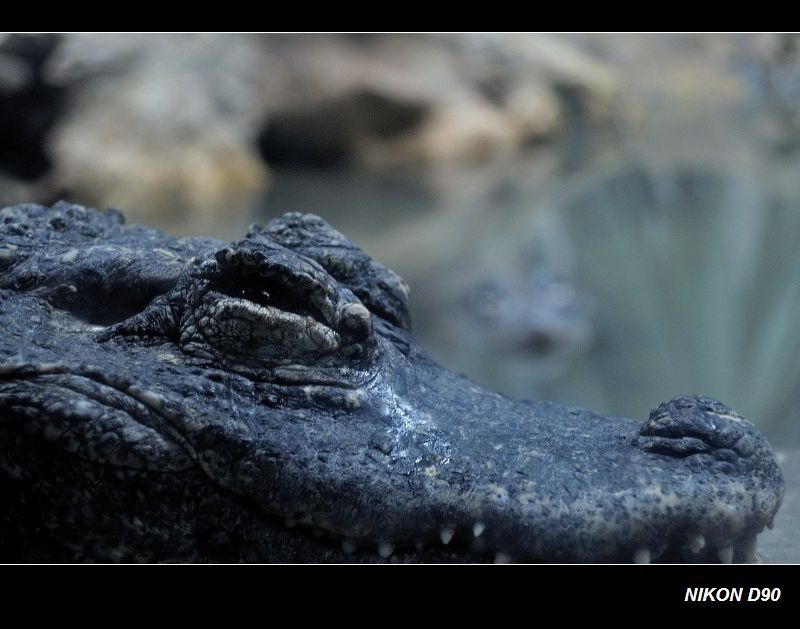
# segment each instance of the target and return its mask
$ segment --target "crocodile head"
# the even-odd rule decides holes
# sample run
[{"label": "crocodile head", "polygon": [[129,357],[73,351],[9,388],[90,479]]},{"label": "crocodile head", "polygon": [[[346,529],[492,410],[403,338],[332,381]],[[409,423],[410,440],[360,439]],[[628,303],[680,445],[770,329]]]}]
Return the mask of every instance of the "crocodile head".
[{"label": "crocodile head", "polygon": [[750,561],[758,534],[772,520],[782,500],[783,480],[770,445],[751,423],[714,399],[687,396],[659,405],[645,423],[542,402],[518,401],[490,392],[434,363],[410,336],[406,284],[314,215],[287,214],[230,245],[203,238],[175,238],[141,226],[125,226],[119,211],[100,212],[62,203],[49,208],[27,205],[0,210],[0,485],[5,510],[1,519],[0,560],[352,561]]}]

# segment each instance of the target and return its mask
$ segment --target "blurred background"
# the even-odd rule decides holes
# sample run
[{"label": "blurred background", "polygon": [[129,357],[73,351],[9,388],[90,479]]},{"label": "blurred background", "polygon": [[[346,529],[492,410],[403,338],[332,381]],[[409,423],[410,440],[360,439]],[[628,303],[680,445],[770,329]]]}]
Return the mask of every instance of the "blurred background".
[{"label": "blurred background", "polygon": [[61,198],[86,205],[123,208],[129,222],[144,222],[177,234],[206,234],[229,240],[243,236],[247,226],[293,210],[318,214],[410,283],[413,327],[422,344],[441,362],[491,388],[518,397],[543,398],[643,420],[656,404],[684,392],[714,395],[754,421],[779,443],[800,444],[800,40],[796,35],[504,35],[498,34],[362,35],[0,35],[0,206],[31,201],[50,203]]}]

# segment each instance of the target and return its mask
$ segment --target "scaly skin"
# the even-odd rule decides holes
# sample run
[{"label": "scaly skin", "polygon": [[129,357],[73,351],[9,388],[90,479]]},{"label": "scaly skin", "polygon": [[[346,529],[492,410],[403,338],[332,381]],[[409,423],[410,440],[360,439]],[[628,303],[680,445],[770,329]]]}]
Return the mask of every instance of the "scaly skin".
[{"label": "scaly skin", "polygon": [[440,367],[421,350],[409,332],[406,285],[316,216],[291,214],[251,230],[244,240],[227,245],[207,238],[174,238],[140,226],[125,227],[119,211],[100,212],[62,203],[49,208],[30,205],[0,209],[0,498],[0,561],[611,561],[750,561],[758,534],[779,509],[784,483],[769,444],[753,425],[716,400],[686,396],[658,406],[645,424],[548,403],[515,401],[488,391]]}]

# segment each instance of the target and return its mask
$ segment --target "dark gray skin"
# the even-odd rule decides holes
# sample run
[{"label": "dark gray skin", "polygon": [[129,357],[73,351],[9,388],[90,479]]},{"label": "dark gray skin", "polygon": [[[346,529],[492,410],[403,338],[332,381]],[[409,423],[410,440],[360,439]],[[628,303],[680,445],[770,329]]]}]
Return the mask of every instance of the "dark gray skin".
[{"label": "dark gray skin", "polygon": [[781,502],[784,482],[770,446],[753,425],[719,402],[703,397],[681,397],[657,407],[645,424],[550,403],[517,401],[492,393],[434,363],[410,336],[406,284],[314,215],[287,214],[230,245],[203,238],[175,238],[141,226],[125,226],[119,211],[100,212],[62,203],[49,208],[26,204],[0,211],[0,561],[246,561],[250,562],[503,561],[593,562],[753,560],[756,536],[772,520]]}]

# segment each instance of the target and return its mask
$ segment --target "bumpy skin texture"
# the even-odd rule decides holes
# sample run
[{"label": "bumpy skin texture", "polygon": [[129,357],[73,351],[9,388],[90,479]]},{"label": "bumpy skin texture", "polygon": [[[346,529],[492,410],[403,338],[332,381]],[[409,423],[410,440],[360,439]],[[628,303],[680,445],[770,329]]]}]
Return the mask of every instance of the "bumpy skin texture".
[{"label": "bumpy skin texture", "polygon": [[646,424],[541,402],[520,402],[492,393],[434,363],[410,336],[406,285],[399,277],[372,260],[317,216],[290,214],[250,231],[245,239],[229,245],[203,238],[174,238],[140,226],[125,226],[121,213],[59,203],[51,208],[29,205],[0,209],[0,560],[11,561],[611,561],[747,561],[753,558],[756,537],[779,509],[784,483],[770,446],[753,425],[716,400],[684,396],[655,408]]}]

